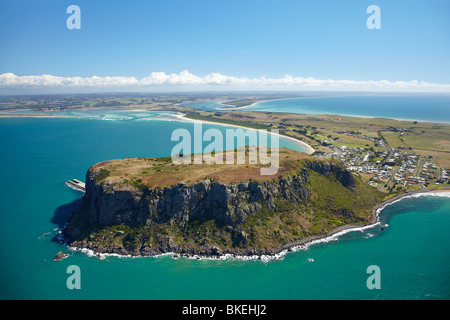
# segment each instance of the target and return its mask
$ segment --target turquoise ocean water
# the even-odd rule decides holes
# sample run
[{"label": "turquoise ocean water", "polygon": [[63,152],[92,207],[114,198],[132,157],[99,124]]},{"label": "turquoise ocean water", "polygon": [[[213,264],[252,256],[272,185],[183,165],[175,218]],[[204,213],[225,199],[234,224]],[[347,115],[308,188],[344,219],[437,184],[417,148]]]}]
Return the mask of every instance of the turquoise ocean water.
[{"label": "turquoise ocean water", "polygon": [[[307,114],[336,114],[352,116],[373,117],[380,117],[396,119],[403,119],[450,123],[450,95],[441,94],[439,95],[417,95],[369,95],[347,96],[325,96],[272,100],[264,101],[238,110],[242,110],[268,112],[281,112]],[[224,107],[221,103],[222,101],[209,101],[207,102],[198,102],[185,104],[189,106],[205,110],[218,110]]]},{"label": "turquoise ocean water", "polygon": [[[0,298],[5,299],[450,299],[450,293],[450,198],[434,196],[405,199],[386,208],[381,214],[382,224],[389,224],[382,232],[379,226],[369,230],[351,232],[339,237],[339,241],[312,245],[306,249],[286,254],[282,260],[262,261],[226,260],[222,261],[198,260],[165,256],[154,258],[130,258],[108,257],[104,260],[78,252],[73,252],[54,241],[60,227],[82,194],[66,187],[63,182],[74,177],[83,180],[87,169],[96,162],[114,158],[168,156],[175,143],[170,141],[171,132],[177,128],[193,129],[192,123],[174,121],[168,114],[109,111],[81,118],[0,118],[1,177],[0,196]],[[381,290],[369,290],[366,285],[367,269],[371,265],[379,265],[381,272]],[[78,265],[81,271],[81,290],[69,290],[66,285],[67,269],[71,265]],[[58,262],[51,261],[58,251],[69,253],[70,257]],[[281,146],[299,148],[289,140],[281,140]],[[204,125],[204,129],[217,128],[225,130],[222,126]]]}]

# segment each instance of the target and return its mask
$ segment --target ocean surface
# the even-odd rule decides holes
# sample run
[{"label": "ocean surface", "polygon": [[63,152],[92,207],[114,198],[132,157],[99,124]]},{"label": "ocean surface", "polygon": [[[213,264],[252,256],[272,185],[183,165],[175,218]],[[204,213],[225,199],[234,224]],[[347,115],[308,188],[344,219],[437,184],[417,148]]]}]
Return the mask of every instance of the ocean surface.
[{"label": "ocean surface", "polygon": [[[1,177],[0,190],[0,299],[450,299],[450,197],[430,196],[407,198],[386,207],[381,214],[382,231],[379,225],[371,229],[351,232],[339,237],[337,242],[318,243],[298,251],[288,253],[278,260],[201,260],[164,256],[153,258],[107,257],[103,260],[80,252],[73,252],[55,241],[58,232],[82,194],[65,186],[64,181],[74,178],[83,180],[87,169],[96,162],[125,157],[156,157],[169,155],[175,142],[170,141],[171,132],[178,128],[193,129],[193,123],[177,121],[171,114],[136,111],[130,112],[106,111],[76,118],[0,118]],[[381,289],[368,289],[366,283],[369,276],[366,269],[373,264],[380,267]],[[66,269],[72,265],[79,266],[81,289],[69,290],[66,284],[69,275]],[[60,251],[68,253],[70,257],[54,263],[52,258]],[[292,141],[282,139],[279,145],[299,149]],[[213,128],[224,130],[228,127],[204,124],[204,129]]]},{"label": "ocean surface", "polygon": [[[441,95],[421,94],[415,95],[369,95],[347,96],[325,96],[270,100],[257,103],[251,106],[235,109],[239,110],[269,112],[280,112],[306,114],[335,114],[351,116],[368,117],[376,117],[425,121],[450,123],[450,95],[440,94]],[[221,103],[226,101],[205,101],[185,104],[188,106],[204,110],[219,110],[225,108]]]}]

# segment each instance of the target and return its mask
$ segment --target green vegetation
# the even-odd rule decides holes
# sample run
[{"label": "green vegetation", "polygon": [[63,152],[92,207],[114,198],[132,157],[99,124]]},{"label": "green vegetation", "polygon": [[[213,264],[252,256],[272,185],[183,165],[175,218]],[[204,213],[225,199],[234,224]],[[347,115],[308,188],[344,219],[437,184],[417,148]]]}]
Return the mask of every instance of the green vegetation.
[{"label": "green vegetation", "polygon": [[199,249],[207,245],[219,247],[223,250],[243,249],[248,248],[272,249],[303,240],[309,237],[324,235],[339,227],[346,225],[368,223],[372,221],[371,206],[376,204],[382,197],[380,193],[359,181],[356,192],[352,192],[344,187],[334,177],[325,177],[309,169],[311,179],[307,186],[311,191],[310,200],[300,205],[288,201],[278,200],[276,213],[273,209],[265,206],[254,212],[242,223],[235,228],[219,223],[214,219],[205,218],[192,220],[182,228],[170,222],[158,224],[154,223],[149,226],[123,224],[101,228],[90,235],[89,240],[99,246],[109,246],[114,245],[127,248],[155,247],[159,243],[161,236],[167,236],[174,242],[173,246]]},{"label": "green vegetation", "polygon": [[[249,149],[246,148],[245,153],[246,159],[246,163],[240,164],[228,164],[224,165],[220,164],[192,164],[183,164],[175,165],[172,161],[171,157],[155,158],[129,158],[107,161],[94,165],[91,169],[95,174],[95,182],[119,186],[127,185],[137,188],[149,187],[150,188],[171,186],[180,183],[193,184],[202,180],[206,177],[212,180],[225,183],[243,181],[251,179],[256,180],[262,180],[267,179],[267,176],[261,176],[260,171],[262,165],[257,163],[249,163]],[[287,149],[279,149],[280,165],[277,176],[292,170],[300,166],[295,161],[303,161],[309,157],[305,154]],[[225,163],[225,153],[223,153],[223,163]]]},{"label": "green vegetation", "polygon": [[111,172],[105,169],[101,168],[100,171],[99,169],[95,178],[95,183],[102,183],[105,179],[109,177],[110,173]]},{"label": "green vegetation", "polygon": [[331,153],[330,145],[343,146],[350,148],[372,148],[376,151],[385,151],[384,146],[376,145],[369,138],[378,138],[380,133],[391,148],[407,150],[411,153],[434,156],[441,167],[450,168],[450,125],[424,122],[418,123],[414,121],[403,121],[379,118],[362,118],[337,115],[309,115],[266,112],[252,112],[239,110],[214,112],[194,110],[188,112],[187,117],[197,119],[223,123],[233,123],[247,127],[252,127],[256,125],[263,126],[267,129],[279,129],[280,133],[303,141],[310,145],[318,152]]},{"label": "green vegetation", "polygon": [[123,179],[124,184],[127,184],[136,188],[142,191],[145,190],[146,186],[142,181],[142,179]]}]

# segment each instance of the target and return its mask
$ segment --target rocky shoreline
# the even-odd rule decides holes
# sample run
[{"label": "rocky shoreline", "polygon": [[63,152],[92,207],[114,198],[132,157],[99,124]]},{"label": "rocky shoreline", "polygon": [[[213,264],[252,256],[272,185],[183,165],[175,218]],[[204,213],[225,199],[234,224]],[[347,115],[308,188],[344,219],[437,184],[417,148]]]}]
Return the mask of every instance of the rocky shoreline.
[{"label": "rocky shoreline", "polygon": [[176,248],[168,246],[146,251],[138,252],[121,247],[105,247],[91,246],[84,242],[75,242],[69,245],[71,249],[77,251],[89,250],[97,257],[103,257],[103,255],[110,255],[122,257],[156,257],[166,255],[172,255],[174,258],[183,257],[194,259],[215,259],[219,260],[230,259],[242,259],[265,260],[265,261],[282,258],[285,254],[289,252],[307,248],[309,245],[320,242],[336,241],[338,237],[346,233],[361,230],[370,229],[379,225],[379,210],[399,200],[412,195],[419,194],[446,192],[450,193],[450,190],[444,189],[434,189],[430,190],[420,190],[404,193],[393,197],[377,205],[372,209],[373,215],[373,219],[371,223],[352,225],[347,225],[336,228],[326,234],[308,237],[291,243],[287,243],[281,246],[271,250],[250,248],[242,249],[237,248],[232,250],[228,249],[223,250],[214,246],[206,246],[203,248]]},{"label": "rocky shoreline", "polygon": [[[417,194],[422,194],[442,192],[446,192],[450,193],[449,189],[434,189],[430,190],[418,190],[401,194],[393,197],[377,205],[372,209],[373,215],[373,219],[371,223],[354,225],[347,225],[336,228],[330,232],[322,235],[308,237],[291,243],[287,243],[277,248],[270,250],[265,249],[259,250],[252,248],[232,250],[228,249],[224,250],[213,246],[207,246],[203,248],[175,248],[168,246],[155,249],[138,252],[121,247],[105,247],[91,246],[84,242],[73,242],[69,246],[72,250],[79,251],[87,250],[92,252],[92,255],[102,258],[106,255],[110,255],[122,257],[156,257],[166,255],[172,255],[174,258],[183,257],[194,259],[216,259],[220,260],[227,259],[241,259],[245,260],[249,259],[266,261],[281,258],[287,253],[293,251],[306,248],[310,245],[319,242],[326,242],[336,240],[339,236],[349,232],[373,228],[379,225],[379,210],[384,208],[392,203],[409,196]],[[68,245],[62,237],[61,242]]]},{"label": "rocky shoreline", "polygon": [[351,225],[347,225],[339,227],[326,234],[308,237],[291,243],[287,243],[279,247],[273,249],[255,248],[244,248],[222,249],[216,246],[206,246],[203,248],[198,248],[162,246],[157,248],[150,249],[146,249],[139,251],[122,247],[93,245],[83,241],[76,241],[69,244],[63,238],[61,243],[69,246],[70,250],[78,251],[91,252],[91,255],[101,258],[108,255],[122,257],[157,257],[167,255],[171,255],[175,258],[182,257],[194,259],[213,259],[222,260],[226,259],[259,260],[270,260],[282,258],[286,253],[307,248],[310,245],[321,242],[337,241],[338,236],[350,232],[372,228],[378,225],[378,222],[369,224]]}]

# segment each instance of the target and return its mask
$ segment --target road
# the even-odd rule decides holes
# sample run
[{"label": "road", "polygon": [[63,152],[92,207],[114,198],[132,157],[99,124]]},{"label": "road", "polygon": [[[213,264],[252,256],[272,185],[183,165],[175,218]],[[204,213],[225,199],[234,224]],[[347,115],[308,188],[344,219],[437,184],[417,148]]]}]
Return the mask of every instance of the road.
[{"label": "road", "polygon": [[383,145],[388,153],[386,157],[385,158],[382,163],[385,164],[385,163],[389,162],[390,159],[392,154],[392,150],[391,149],[384,138],[380,131],[377,131],[378,134],[381,140],[382,145]]},{"label": "road", "polygon": [[420,173],[423,163],[423,156],[421,156],[423,155],[419,156],[419,161],[415,174],[416,177],[418,177]]},{"label": "road", "polygon": [[399,166],[395,172],[393,172],[393,173],[388,180],[385,185],[387,188],[389,184],[392,179],[395,175],[396,174],[397,174],[400,168]]}]

